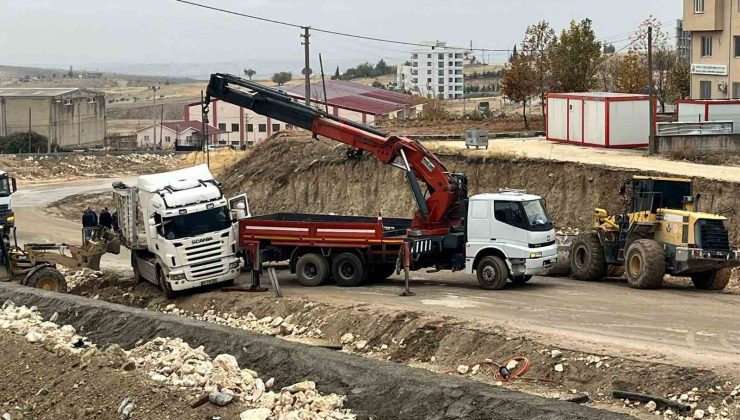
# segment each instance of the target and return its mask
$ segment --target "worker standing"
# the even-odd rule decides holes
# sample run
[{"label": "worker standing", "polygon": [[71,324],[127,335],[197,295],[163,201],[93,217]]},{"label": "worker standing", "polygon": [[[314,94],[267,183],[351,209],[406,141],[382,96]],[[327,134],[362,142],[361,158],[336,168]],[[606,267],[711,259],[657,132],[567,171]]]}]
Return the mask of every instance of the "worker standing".
[{"label": "worker standing", "polygon": [[107,229],[111,229],[113,225],[113,218],[107,207],[105,207],[101,210],[99,218],[99,225],[106,228]]},{"label": "worker standing", "polygon": [[98,218],[96,213],[88,206],[84,211],[82,216],[83,236],[85,243],[89,240],[94,232],[94,230],[98,223]]}]

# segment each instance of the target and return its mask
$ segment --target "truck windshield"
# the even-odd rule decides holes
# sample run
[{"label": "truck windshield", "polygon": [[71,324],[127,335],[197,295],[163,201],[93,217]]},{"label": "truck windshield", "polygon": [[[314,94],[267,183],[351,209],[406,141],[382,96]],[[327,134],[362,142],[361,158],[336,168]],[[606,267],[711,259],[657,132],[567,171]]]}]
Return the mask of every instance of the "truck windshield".
[{"label": "truck windshield", "polygon": [[535,231],[543,231],[552,229],[552,222],[545,206],[544,200],[535,200],[522,202],[528,221],[530,228]]},{"label": "truck windshield", "polygon": [[0,178],[0,197],[6,197],[11,195],[11,192],[9,180],[7,177],[3,177],[5,178]]},{"label": "truck windshield", "polygon": [[178,239],[200,235],[223,230],[229,228],[231,224],[230,215],[227,206],[216,208],[194,213],[179,215],[163,219],[164,238],[169,239]]}]

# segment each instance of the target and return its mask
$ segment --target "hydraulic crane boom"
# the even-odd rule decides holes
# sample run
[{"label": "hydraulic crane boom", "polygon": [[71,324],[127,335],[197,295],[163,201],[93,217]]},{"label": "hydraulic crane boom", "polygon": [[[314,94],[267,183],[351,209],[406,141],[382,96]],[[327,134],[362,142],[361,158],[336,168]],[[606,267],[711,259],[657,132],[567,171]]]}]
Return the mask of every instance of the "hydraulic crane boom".
[{"label": "hydraulic crane boom", "polygon": [[[294,102],[291,97],[280,91],[232,75],[219,73],[211,75],[205,98],[205,113],[213,97],[235,105],[250,109],[258,113],[310,131],[316,136],[322,136],[346,144],[352,149],[371,153],[381,162],[395,166],[405,171],[418,208],[412,223],[411,234],[446,234],[463,225],[466,210],[467,188],[467,178],[462,174],[450,173],[436,156],[418,142],[405,137],[389,136],[380,130],[335,116],[314,108]],[[420,190],[419,178],[426,184],[428,197]],[[230,86],[248,89],[250,93]]]}]

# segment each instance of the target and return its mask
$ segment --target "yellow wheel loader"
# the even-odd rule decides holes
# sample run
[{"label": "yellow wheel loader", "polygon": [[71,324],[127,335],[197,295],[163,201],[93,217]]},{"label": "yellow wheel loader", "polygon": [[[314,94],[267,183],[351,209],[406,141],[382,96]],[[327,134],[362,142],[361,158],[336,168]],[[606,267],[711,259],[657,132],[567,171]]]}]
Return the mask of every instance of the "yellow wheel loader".
[{"label": "yellow wheel loader", "polygon": [[695,288],[707,290],[720,290],[725,288],[729,280],[731,267],[740,266],[740,250],[731,248],[725,223],[727,218],[719,214],[713,214],[697,211],[701,195],[694,196],[691,179],[640,176],[636,176],[625,181],[619,192],[625,199],[625,209],[621,214],[609,215],[605,209],[595,209],[595,221],[591,231],[580,235],[571,243],[570,254],[571,275],[577,279],[592,281],[606,277],[609,267],[623,267],[630,287],[641,289],[652,289],[660,287],[665,274],[691,277]]},{"label": "yellow wheel loader", "polygon": [[[63,243],[33,244],[35,243],[24,244],[21,248],[17,244],[11,245],[9,238],[4,235],[0,240],[0,281],[15,281],[26,286],[64,293],[68,290],[64,276],[55,267],[59,265],[74,269],[79,268],[90,268],[94,270],[99,270],[101,257],[106,253],[118,254],[120,250],[120,242],[114,232],[106,229],[85,228],[92,231],[87,235],[83,234],[83,246],[75,246]],[[0,227],[0,232],[4,230]]]}]

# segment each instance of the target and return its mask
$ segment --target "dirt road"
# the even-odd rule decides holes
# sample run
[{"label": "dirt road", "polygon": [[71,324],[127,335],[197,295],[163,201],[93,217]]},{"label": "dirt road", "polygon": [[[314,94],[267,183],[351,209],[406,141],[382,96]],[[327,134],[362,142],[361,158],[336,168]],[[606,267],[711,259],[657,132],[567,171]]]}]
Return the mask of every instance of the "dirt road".
[{"label": "dirt road", "polygon": [[[471,156],[501,153],[517,155],[528,158],[545,159],[559,161],[577,162],[594,165],[600,165],[648,171],[654,171],[681,176],[689,175],[734,182],[740,182],[740,166],[721,166],[670,160],[658,157],[648,157],[645,150],[621,150],[613,149],[607,150],[591,147],[585,147],[556,143],[539,138],[531,139],[491,139],[488,150],[469,150]],[[465,145],[464,141],[447,141],[443,142],[428,142],[434,147],[465,150]]]},{"label": "dirt road", "polygon": [[[317,288],[303,288],[288,272],[281,272],[279,276],[286,293],[322,302],[364,303],[434,313],[452,314],[459,318],[507,326],[542,338],[546,341],[567,348],[596,351],[644,360],[659,361],[740,373],[740,296],[707,292],[675,286],[653,291],[630,290],[623,282],[612,281],[587,283],[567,279],[539,277],[527,285],[494,292],[478,289],[474,277],[462,273],[428,274],[422,272],[414,274],[412,286],[418,296],[411,298],[398,297],[402,282],[397,279],[385,284],[349,289],[328,286]],[[79,228],[74,222],[52,218],[43,210],[46,204],[67,195],[106,190],[110,185],[110,180],[73,181],[62,185],[38,185],[22,187],[14,199],[20,241],[79,242]],[[128,271],[129,254],[123,252],[120,256],[105,255],[102,267]],[[38,223],[40,217],[52,223]],[[240,281],[249,282],[245,275]]]}]

